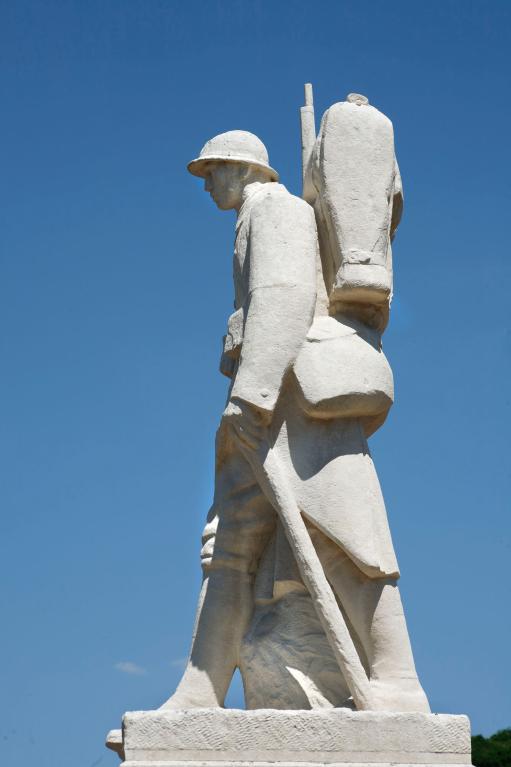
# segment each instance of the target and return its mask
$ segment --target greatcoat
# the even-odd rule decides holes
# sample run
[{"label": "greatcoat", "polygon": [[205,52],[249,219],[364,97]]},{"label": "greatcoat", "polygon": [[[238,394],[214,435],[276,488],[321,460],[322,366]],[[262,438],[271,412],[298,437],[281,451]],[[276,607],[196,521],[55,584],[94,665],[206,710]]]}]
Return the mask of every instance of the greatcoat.
[{"label": "greatcoat", "polygon": [[[365,575],[371,577],[398,577],[399,573],[379,483],[367,443],[363,407],[346,405],[337,409],[319,408],[318,415],[304,404],[303,390],[307,390],[309,402],[316,388],[325,390],[325,381],[321,366],[324,361],[329,378],[326,388],[331,402],[339,402],[345,392],[345,372],[342,368],[342,360],[350,349],[362,350],[362,366],[366,348],[370,356],[381,352],[368,329],[343,317],[328,318],[321,272],[314,210],[303,200],[290,194],[283,185],[274,182],[247,186],[237,222],[234,255],[235,312],[230,316],[220,370],[232,379],[228,397],[245,402],[271,414],[270,441],[282,464],[304,517],[341,548]],[[234,444],[221,427],[217,437],[217,487],[205,534],[204,562],[214,560],[215,535],[227,506],[241,505],[234,487],[226,490],[226,484],[247,483],[244,470],[225,470],[228,462],[232,468]],[[275,580],[288,577],[280,574],[278,560],[275,564]],[[354,374],[363,382],[365,370],[357,369]],[[300,385],[298,379],[307,378],[308,370],[312,379]],[[311,349],[310,361],[303,351]],[[297,359],[301,367],[297,376]]]}]

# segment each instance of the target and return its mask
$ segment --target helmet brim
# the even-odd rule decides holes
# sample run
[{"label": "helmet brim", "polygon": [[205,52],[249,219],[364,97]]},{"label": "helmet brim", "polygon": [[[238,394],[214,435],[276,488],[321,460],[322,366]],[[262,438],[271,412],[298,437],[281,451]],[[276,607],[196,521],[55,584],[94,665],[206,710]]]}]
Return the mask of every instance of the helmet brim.
[{"label": "helmet brim", "polygon": [[191,161],[187,166],[188,171],[193,175],[197,177],[204,178],[207,172],[206,167],[213,163],[223,162],[240,163],[254,166],[266,172],[269,177],[272,181],[279,181],[279,175],[277,171],[268,165],[259,162],[250,158],[239,156],[228,156],[230,157],[210,155],[206,157],[198,158]]}]

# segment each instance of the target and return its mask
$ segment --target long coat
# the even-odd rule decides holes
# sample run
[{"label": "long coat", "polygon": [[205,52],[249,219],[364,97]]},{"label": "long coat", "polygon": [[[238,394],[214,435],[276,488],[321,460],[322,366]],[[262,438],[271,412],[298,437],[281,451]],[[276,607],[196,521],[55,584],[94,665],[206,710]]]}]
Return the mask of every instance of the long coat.
[{"label": "long coat", "polygon": [[[295,364],[306,344],[314,343],[314,359],[337,360],[336,351],[349,335],[355,335],[359,345],[372,341],[362,328],[338,318],[328,318],[324,299],[314,211],[305,201],[290,194],[280,183],[250,184],[238,216],[234,258],[235,311],[229,320],[221,366],[222,372],[232,378],[229,396],[248,403],[272,415],[271,430],[272,443],[282,463],[302,513],[333,541],[337,543],[367,576],[376,577],[399,575],[380,486],[367,444],[360,402],[366,400],[359,396],[355,407],[328,412],[321,408],[319,418],[306,408],[295,370]],[[327,388],[334,402],[345,389],[344,372],[326,366],[330,379]],[[355,371],[363,382],[366,370]],[[325,390],[325,381],[318,380],[318,389]],[[360,365],[364,366],[366,357],[362,355]],[[330,324],[335,326],[333,334],[329,332]]]}]

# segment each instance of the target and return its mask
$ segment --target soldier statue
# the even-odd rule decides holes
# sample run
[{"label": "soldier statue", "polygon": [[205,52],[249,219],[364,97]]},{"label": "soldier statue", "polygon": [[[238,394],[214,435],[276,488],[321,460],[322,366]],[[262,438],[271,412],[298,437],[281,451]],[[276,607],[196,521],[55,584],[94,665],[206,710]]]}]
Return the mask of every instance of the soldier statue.
[{"label": "soldier statue", "polygon": [[[338,696],[319,695],[308,661],[301,673],[289,674],[289,691],[283,689],[280,669],[278,700],[257,688],[251,632],[255,614],[284,599],[292,612],[293,597],[307,591],[279,519],[278,507],[254,466],[253,455],[272,450],[303,519],[329,585],[333,591],[369,682],[372,709],[428,712],[430,707],[417,677],[397,583],[399,573],[379,484],[366,438],[383,420],[392,400],[392,378],[380,344],[389,296],[382,303],[370,268],[365,281],[347,276],[333,297],[324,279],[328,268],[318,240],[316,219],[327,228],[314,206],[288,192],[269,163],[265,145],[252,133],[236,130],[213,137],[187,169],[201,179],[219,209],[237,211],[234,263],[235,312],[229,317],[220,370],[231,379],[227,402],[216,438],[216,474],[214,500],[204,532],[201,558],[204,575],[189,660],[179,686],[162,708],[222,707],[235,669],[241,668],[248,707],[306,708],[316,705],[354,705],[348,688],[340,682]],[[391,221],[401,190],[392,146],[392,189],[387,190],[385,215]],[[365,249],[351,248],[343,266],[375,267]],[[373,109],[362,96],[344,102],[351,109]],[[386,267],[382,259],[385,241],[374,259],[377,267]],[[316,182],[328,198],[328,178]],[[391,223],[385,223],[384,241],[391,239]],[[318,141],[328,148],[324,124]]]}]

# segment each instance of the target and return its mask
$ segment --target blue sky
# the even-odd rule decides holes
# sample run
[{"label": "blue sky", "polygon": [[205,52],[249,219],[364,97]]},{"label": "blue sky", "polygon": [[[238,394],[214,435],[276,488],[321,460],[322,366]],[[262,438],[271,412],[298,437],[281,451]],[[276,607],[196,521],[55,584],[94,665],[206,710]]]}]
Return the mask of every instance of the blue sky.
[{"label": "blue sky", "polygon": [[[13,767],[111,766],[118,760],[101,745],[106,730],[118,724],[123,710],[156,707],[174,689],[187,651],[200,578],[198,559],[201,528],[212,496],[214,436],[227,384],[217,371],[221,337],[232,302],[231,261],[234,215],[219,212],[184,167],[211,135],[233,128],[249,129],[266,141],[272,163],[290,190],[300,193],[300,142],[298,116],[305,81],[314,82],[317,115],[352,90],[364,93],[393,120],[406,197],[404,218],[395,243],[395,301],[385,344],[396,378],[396,404],[386,426],[371,440],[402,571],[402,591],[419,672],[435,711],[469,713],[476,733],[511,726],[509,570],[511,547],[509,450],[511,347],[509,311],[510,107],[509,96],[511,3],[459,1],[333,2],[173,2],[169,0],[1,0],[0,5],[0,89],[2,109],[0,193],[1,463],[2,533],[0,761]],[[231,693],[231,705],[241,705],[239,685]]]}]

